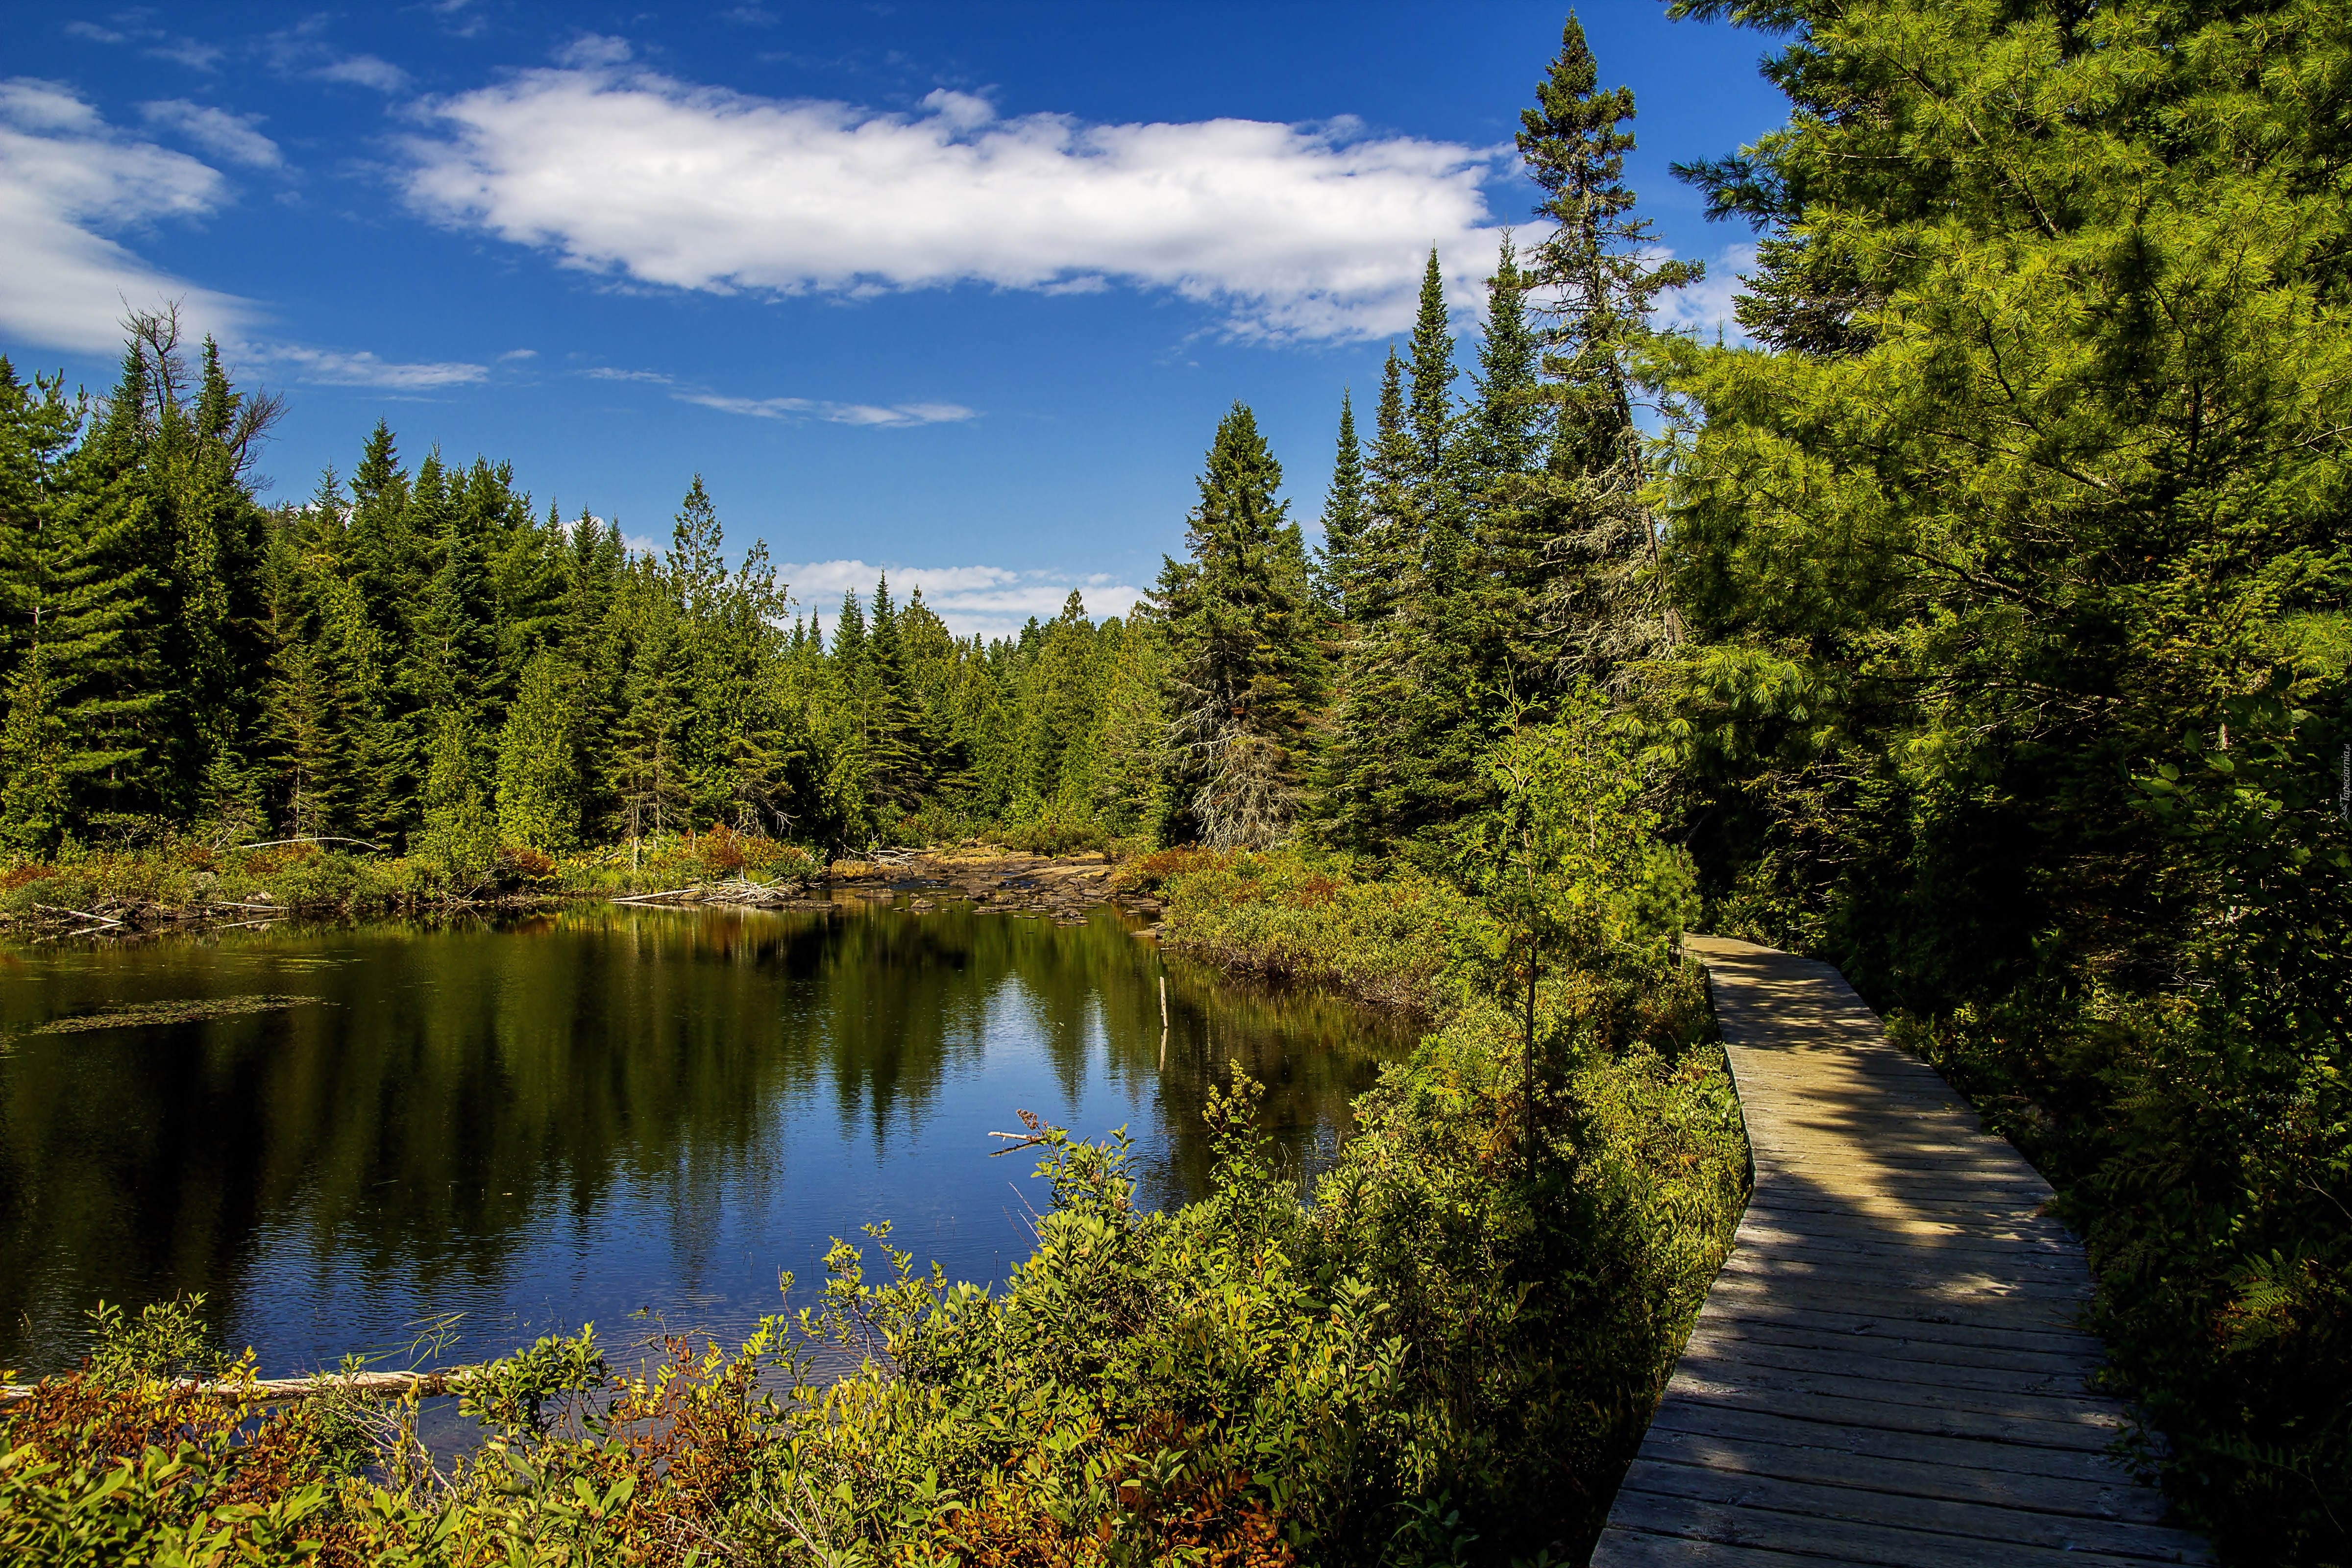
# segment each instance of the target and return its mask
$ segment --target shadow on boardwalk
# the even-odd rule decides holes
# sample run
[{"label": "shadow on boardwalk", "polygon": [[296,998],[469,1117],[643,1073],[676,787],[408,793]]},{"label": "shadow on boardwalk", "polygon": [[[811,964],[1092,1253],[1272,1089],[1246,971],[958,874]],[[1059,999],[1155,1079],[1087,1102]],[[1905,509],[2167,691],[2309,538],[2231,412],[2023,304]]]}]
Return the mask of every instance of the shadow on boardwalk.
[{"label": "shadow on boardwalk", "polygon": [[1748,1211],[1591,1561],[1598,1568],[1655,1564],[1786,1565],[2139,1564],[2213,1561],[2201,1539],[2166,1524],[2162,1494],[2135,1481],[2111,1453],[2126,1411],[2087,1385],[2103,1349],[2074,1322],[2091,1289],[2081,1246],[2042,1210],[2052,1190],[2008,1142],[1983,1133],[1974,1114],[1929,1067],[1887,1042],[1875,1016],[1831,966],[1728,939],[1690,937],[1685,948],[1706,966],[1754,1155],[1756,1184]]}]

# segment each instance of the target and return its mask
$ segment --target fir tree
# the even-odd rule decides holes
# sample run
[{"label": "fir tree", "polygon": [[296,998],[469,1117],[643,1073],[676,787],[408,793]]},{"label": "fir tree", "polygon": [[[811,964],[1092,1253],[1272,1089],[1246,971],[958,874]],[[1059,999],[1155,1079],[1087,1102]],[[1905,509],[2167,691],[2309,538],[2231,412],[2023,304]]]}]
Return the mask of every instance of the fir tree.
[{"label": "fir tree", "polygon": [[1312,709],[1319,697],[1317,658],[1308,624],[1308,596],[1303,543],[1277,495],[1282,473],[1246,405],[1237,403],[1219,425],[1187,531],[1188,561],[1165,560],[1152,604],[1167,626],[1170,647],[1170,747],[1181,806],[1178,826],[1219,847],[1268,845],[1286,836],[1293,821]]},{"label": "fir tree", "polygon": [[463,891],[477,886],[489,874],[498,847],[497,823],[483,776],[480,734],[468,714],[453,709],[439,715],[428,753],[422,803],[421,849],[440,867],[455,889]]},{"label": "fir tree", "polygon": [[1333,471],[1321,519],[1323,540],[1317,553],[1317,590],[1328,618],[1343,623],[1361,619],[1365,610],[1368,535],[1370,525],[1361,448],[1349,394],[1343,391]]},{"label": "fir tree", "polygon": [[498,831],[501,841],[552,854],[566,853],[577,845],[581,817],[575,744],[574,673],[555,651],[542,648],[526,668],[501,731],[496,795]]},{"label": "fir tree", "polygon": [[37,641],[19,658],[8,683],[5,720],[0,720],[0,849],[26,858],[42,857],[56,848],[70,825],[65,733],[47,677],[47,649]]},{"label": "fir tree", "polygon": [[1535,210],[1554,226],[1534,253],[1528,277],[1549,320],[1545,363],[1556,408],[1550,485],[1536,506],[1558,570],[1552,614],[1563,640],[1563,675],[1587,675],[1618,689],[1676,635],[1659,573],[1657,527],[1643,498],[1648,478],[1633,404],[1642,384],[1638,358],[1653,336],[1648,317],[1659,293],[1702,279],[1699,264],[1654,258],[1658,247],[1646,221],[1632,216],[1634,194],[1622,184],[1623,155],[1635,141],[1622,127],[1635,113],[1631,89],[1597,89],[1599,67],[1572,13],[1535,107],[1524,110],[1517,144],[1543,198]]}]

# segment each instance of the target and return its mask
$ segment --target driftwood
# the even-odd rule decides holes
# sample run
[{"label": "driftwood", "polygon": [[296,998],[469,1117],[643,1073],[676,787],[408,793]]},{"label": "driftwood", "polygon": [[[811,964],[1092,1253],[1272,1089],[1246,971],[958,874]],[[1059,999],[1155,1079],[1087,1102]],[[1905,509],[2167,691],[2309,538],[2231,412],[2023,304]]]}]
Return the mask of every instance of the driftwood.
[{"label": "driftwood", "polygon": [[802,881],[772,884],[739,878],[725,881],[698,883],[657,892],[616,897],[609,900],[612,904],[649,906],[674,902],[745,907],[774,907],[791,902],[798,897],[806,884]]},{"label": "driftwood", "polygon": [[336,836],[315,836],[286,838],[246,844],[238,847],[239,851],[257,848],[299,844],[315,844],[341,843],[356,845],[373,852],[382,853],[381,847],[365,841]]},{"label": "driftwood", "polygon": [[59,914],[69,915],[81,920],[113,926],[121,926],[124,921],[108,916],[83,911],[61,906],[55,906],[37,902],[33,906],[37,910]]},{"label": "driftwood", "polygon": [[[323,1373],[307,1377],[274,1379],[177,1380],[164,1386],[171,1392],[209,1399],[225,1399],[251,1404],[275,1404],[340,1393],[372,1398],[394,1398],[414,1394],[425,1397],[456,1392],[477,1368],[461,1366],[431,1371],[377,1373]],[[0,1384],[0,1409],[35,1397],[40,1385]]]}]

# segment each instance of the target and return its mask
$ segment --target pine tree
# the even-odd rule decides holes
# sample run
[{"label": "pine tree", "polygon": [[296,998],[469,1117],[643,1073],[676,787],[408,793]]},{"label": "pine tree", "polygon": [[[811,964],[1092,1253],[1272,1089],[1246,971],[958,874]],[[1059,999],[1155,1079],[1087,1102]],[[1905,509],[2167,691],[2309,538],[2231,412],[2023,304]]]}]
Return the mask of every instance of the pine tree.
[{"label": "pine tree", "polygon": [[1101,719],[1089,748],[1092,759],[1090,806],[1096,818],[1111,833],[1122,837],[1150,832],[1166,815],[1163,788],[1168,728],[1162,694],[1164,662],[1156,622],[1145,605],[1124,621],[1108,620],[1101,629],[1113,647],[1100,698]]},{"label": "pine tree", "polygon": [[655,562],[642,558],[634,563],[625,585],[622,614],[629,623],[634,645],[622,690],[621,721],[613,749],[612,786],[619,827],[632,841],[687,826],[689,797],[678,736],[684,721],[680,637],[676,603]]},{"label": "pine tree", "polygon": [[47,676],[47,648],[36,641],[19,658],[8,684],[5,721],[0,719],[0,848],[17,856],[38,857],[54,849],[65,836],[70,822],[65,732]]},{"label": "pine tree", "polygon": [[440,714],[429,751],[422,802],[421,848],[425,856],[438,864],[453,887],[461,892],[479,884],[490,873],[498,846],[497,822],[485,784],[480,758],[482,738],[468,714],[452,709]]},{"label": "pine tree", "polygon": [[569,852],[578,842],[582,806],[577,785],[579,773],[575,752],[574,672],[554,649],[541,649],[526,668],[501,732],[496,796],[498,832],[501,841],[551,854]]},{"label": "pine tree", "polygon": [[1177,826],[1216,847],[1266,846],[1288,835],[1294,817],[1311,714],[1319,696],[1303,544],[1277,494],[1282,473],[1246,405],[1237,403],[1219,425],[1187,531],[1188,561],[1165,560],[1152,604],[1167,626],[1170,645],[1170,749],[1179,808]]},{"label": "pine tree", "polygon": [[83,405],[65,401],[56,378],[24,385],[0,358],[0,659],[21,666],[39,648],[40,665],[20,692],[43,780],[26,799],[50,799],[50,773],[63,780],[67,804],[60,811],[41,810],[51,841],[102,812],[144,803],[137,792],[152,782],[148,764],[166,693],[166,677],[156,658],[152,572],[141,554],[152,537],[134,483],[136,450],[75,442],[86,428]]},{"label": "pine tree", "polygon": [[1653,259],[1658,246],[1647,222],[1631,216],[1635,195],[1622,184],[1623,155],[1635,141],[1622,126],[1635,113],[1631,89],[1597,90],[1599,67],[1572,14],[1535,107],[1524,110],[1517,143],[1529,174],[1545,195],[1536,211],[1555,226],[1534,252],[1528,279],[1550,321],[1544,363],[1556,410],[1549,486],[1537,506],[1558,570],[1552,616],[1563,630],[1563,676],[1582,675],[1619,689],[1674,641],[1676,631],[1661,580],[1656,522],[1643,498],[1648,476],[1633,404],[1643,385],[1637,360],[1653,335],[1648,318],[1658,294],[1704,278],[1698,263]]},{"label": "pine tree", "polygon": [[936,741],[929,731],[926,714],[911,687],[899,642],[897,616],[885,574],[878,583],[872,600],[871,617],[858,661],[856,691],[864,741],[864,765],[872,805],[888,820],[892,815],[911,811],[921,804],[932,783]]},{"label": "pine tree", "polygon": [[1341,624],[1362,619],[1365,609],[1368,535],[1370,522],[1361,448],[1349,394],[1343,391],[1333,471],[1322,515],[1323,542],[1318,549],[1316,587],[1327,618]]}]

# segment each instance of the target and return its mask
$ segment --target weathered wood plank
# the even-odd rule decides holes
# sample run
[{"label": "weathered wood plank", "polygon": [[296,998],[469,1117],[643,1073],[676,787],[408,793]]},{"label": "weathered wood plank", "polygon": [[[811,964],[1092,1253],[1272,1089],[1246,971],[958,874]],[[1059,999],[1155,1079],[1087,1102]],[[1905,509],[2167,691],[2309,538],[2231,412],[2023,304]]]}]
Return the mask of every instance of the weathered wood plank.
[{"label": "weathered wood plank", "polygon": [[2081,1484],[2086,1491],[2107,1486],[2127,1487],[2150,1498],[2160,1513],[2162,1499],[2153,1489],[2137,1487],[2104,1450],[2041,1448],[2006,1443],[1998,1436],[1985,1438],[1862,1426],[1838,1421],[1824,1422],[1769,1408],[1750,1409],[1706,1405],[1692,1400],[1671,1400],[1662,1404],[1651,1429],[1688,1432],[1758,1445],[1774,1443],[1929,1465],[2044,1477]]},{"label": "weathered wood plank", "polygon": [[1962,1388],[1975,1391],[2048,1394],[2068,1398],[2091,1393],[2086,1382],[2097,1363],[2066,1358],[2055,1365],[2020,1365],[2004,1352],[1979,1352],[1958,1360],[1916,1354],[1899,1342],[1856,1344],[1795,1343],[1756,1334],[1720,1332],[1709,1327],[1694,1335],[1685,1354],[1696,1352],[1717,1361],[1800,1373],[1840,1373],[1928,1389]]},{"label": "weathered wood plank", "polygon": [[1966,1409],[1961,1396],[1925,1403],[1888,1396],[1902,1390],[1872,1386],[1866,1379],[1851,1381],[1843,1386],[1809,1386],[1805,1379],[1756,1368],[1714,1368],[1700,1370],[1679,1366],[1668,1387],[1667,1398],[1682,1397],[1717,1406],[1784,1412],[1814,1421],[1931,1435],[1974,1437],[2032,1447],[2105,1452],[2121,1433],[2121,1423],[2086,1419],[2077,1422],[2036,1418],[2004,1408]]},{"label": "weathered wood plank", "polygon": [[1905,1491],[1892,1492],[1822,1479],[1797,1479],[1672,1462],[1643,1466],[1638,1476],[1629,1476],[1628,1487],[1658,1494],[1745,1510],[1765,1510],[1801,1515],[1817,1521],[1854,1522],[2055,1550],[2180,1563],[2210,1563],[2210,1551],[2194,1536],[2145,1524],[2023,1508],[2010,1500],[1989,1502],[1933,1498]]},{"label": "weathered wood plank", "polygon": [[1868,1010],[1829,966],[1727,940],[1692,938],[1687,946],[1706,963],[1754,1155],[1756,1191],[1591,1559],[1598,1568],[1673,1563],[1758,1568],[1832,1563],[1909,1567],[2210,1562],[2200,1539],[2166,1525],[2162,1496],[2134,1480],[2114,1453],[2128,1408],[2088,1387],[2104,1351],[2075,1321],[2092,1285],[2079,1243],[2047,1214],[2051,1187],[1923,1063],[1891,1046]]},{"label": "weathered wood plank", "polygon": [[1621,1491],[1612,1526],[1739,1546],[1765,1548],[1876,1568],[1984,1568],[1994,1562],[2015,1568],[2147,1568],[2147,1563],[2189,1562],[2168,1546],[2176,1531],[2138,1526],[2147,1540],[2146,1549],[2128,1554],[1977,1539],[1919,1529],[1736,1506],[1641,1491]]},{"label": "weathered wood plank", "polygon": [[2053,1477],[2005,1469],[1975,1468],[1963,1461],[1973,1455],[1969,1446],[1942,1439],[1933,1458],[1890,1458],[1801,1443],[1776,1443],[1745,1432],[1737,1437],[1654,1426],[1640,1450],[1643,1462],[1704,1467],[1710,1469],[1864,1489],[1879,1492],[2115,1521],[2160,1523],[2167,1502],[2155,1489],[2119,1482],[2084,1487],[2082,1476]]},{"label": "weathered wood plank", "polygon": [[1990,1347],[1927,1340],[1895,1331],[1820,1330],[1767,1320],[1760,1321],[1722,1316],[1708,1318],[1693,1335],[1798,1350],[1830,1352],[1879,1361],[1905,1360],[1929,1367],[1976,1368],[2088,1379],[2102,1364],[2101,1358],[2070,1345],[2059,1350],[2039,1350],[2011,1344]]}]

